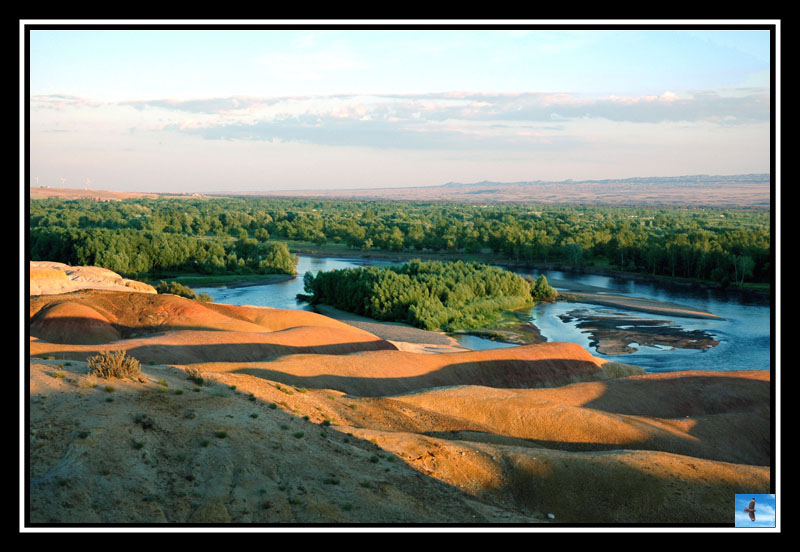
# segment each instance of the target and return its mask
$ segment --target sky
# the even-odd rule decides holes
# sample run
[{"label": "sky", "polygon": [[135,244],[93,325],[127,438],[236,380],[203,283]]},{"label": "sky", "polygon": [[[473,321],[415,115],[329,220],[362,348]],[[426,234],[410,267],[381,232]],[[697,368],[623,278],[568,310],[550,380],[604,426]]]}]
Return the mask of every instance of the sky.
[{"label": "sky", "polygon": [[173,24],[141,30],[84,25],[39,30],[31,20],[29,62],[29,185],[148,192],[252,191],[431,186],[454,182],[600,179],[701,174],[770,173],[771,57],[769,29],[728,30],[722,27],[647,30],[640,25],[594,28],[574,25],[564,30],[551,26],[526,29],[523,21],[481,29],[445,29],[442,24],[420,25],[406,30],[393,23],[380,28],[350,24],[345,28],[289,28],[274,23],[270,28],[214,30]]}]

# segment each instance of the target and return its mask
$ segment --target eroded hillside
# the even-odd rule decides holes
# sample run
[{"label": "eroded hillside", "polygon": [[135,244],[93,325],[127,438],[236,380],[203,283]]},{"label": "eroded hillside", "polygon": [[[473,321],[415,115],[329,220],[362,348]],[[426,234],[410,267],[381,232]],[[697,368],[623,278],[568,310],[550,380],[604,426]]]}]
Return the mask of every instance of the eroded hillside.
[{"label": "eroded hillside", "polygon": [[[30,481],[30,521],[34,523],[342,523],[525,524],[548,523],[733,523],[733,494],[770,492],[770,385],[768,372],[688,372],[649,375],[636,368],[602,361],[573,344],[551,343],[492,350],[425,354],[316,313],[202,303],[170,295],[88,288],[76,292],[30,296]],[[104,380],[88,374],[87,358],[105,350],[121,350],[141,361],[142,373],[139,378]]]}]

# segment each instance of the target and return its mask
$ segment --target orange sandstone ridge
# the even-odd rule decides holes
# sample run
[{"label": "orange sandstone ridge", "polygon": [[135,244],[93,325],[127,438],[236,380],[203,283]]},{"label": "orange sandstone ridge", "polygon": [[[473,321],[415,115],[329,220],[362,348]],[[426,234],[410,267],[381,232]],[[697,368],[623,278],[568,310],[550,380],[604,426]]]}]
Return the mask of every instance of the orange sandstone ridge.
[{"label": "orange sandstone ridge", "polygon": [[[30,520],[35,523],[251,523],[436,524],[661,523],[702,524],[733,523],[733,494],[771,492],[770,374],[764,371],[649,374],[628,365],[604,362],[575,344],[551,343],[490,350],[427,354],[385,340],[353,326],[312,312],[203,303],[175,296],[141,292],[127,285],[128,291],[93,289],[29,296],[30,403]],[[139,379],[103,380],[88,374],[87,357],[108,350],[125,352],[142,363]]]}]

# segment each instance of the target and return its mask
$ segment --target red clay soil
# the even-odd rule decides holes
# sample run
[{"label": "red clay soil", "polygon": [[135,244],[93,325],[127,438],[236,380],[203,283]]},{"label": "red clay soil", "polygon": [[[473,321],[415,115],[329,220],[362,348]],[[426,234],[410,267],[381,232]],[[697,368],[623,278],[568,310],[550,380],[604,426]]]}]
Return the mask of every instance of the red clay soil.
[{"label": "red clay soil", "polygon": [[[116,523],[130,521],[274,523],[520,522],[629,523],[733,523],[733,494],[771,492],[771,393],[769,372],[684,372],[639,375],[641,370],[599,360],[577,344],[551,343],[481,351],[428,354],[405,351],[365,331],[310,312],[208,304],[169,295],[103,291],[30,297],[30,354],[55,360],[31,361],[31,502],[36,521]],[[88,373],[85,358],[103,350],[124,350],[142,362],[142,379],[100,383]],[[204,385],[187,378],[187,370],[200,372]]]},{"label": "red clay soil", "polygon": [[345,355],[289,355],[266,362],[257,362],[232,366],[224,363],[196,365],[198,369],[211,372],[235,372],[309,388],[321,389],[330,388],[361,397],[394,395],[432,388],[459,385],[476,385],[512,388],[548,387],[589,380],[605,379],[607,375],[602,366],[602,362],[577,345],[568,343],[547,343],[509,348],[440,354],[425,354],[401,351],[379,351]]},{"label": "red clay soil", "polygon": [[[571,451],[610,450],[622,448],[656,450],[715,460],[769,466],[771,455],[769,435],[764,433],[770,422],[769,402],[770,388],[768,375],[763,372],[701,373],[682,372],[677,374],[636,376],[599,382],[579,383],[558,388],[538,389],[499,389],[471,386],[442,389],[382,399],[381,405],[388,412],[389,404],[414,406],[462,422],[450,426],[450,431],[472,431],[523,439],[552,448]],[[686,401],[693,395],[708,396],[706,401]],[[417,431],[434,432],[442,429],[417,426]]]},{"label": "red clay soil", "polygon": [[[274,309],[263,307],[237,307],[196,301],[169,294],[153,294],[92,290],[86,290],[77,292],[57,295],[31,296],[29,303],[29,316],[33,325],[40,316],[48,317],[48,310],[56,305],[68,304],[88,306],[115,326],[123,338],[172,330],[218,330],[256,332],[273,331],[302,326],[311,326],[336,328],[364,335],[372,335],[351,326],[311,312]],[[48,336],[31,334],[46,340]]]},{"label": "red clay soil", "polygon": [[51,305],[31,322],[30,327],[31,335],[37,336],[54,343],[91,344],[107,343],[121,338],[121,334],[110,322],[107,318],[89,306],[78,302],[65,302]]}]

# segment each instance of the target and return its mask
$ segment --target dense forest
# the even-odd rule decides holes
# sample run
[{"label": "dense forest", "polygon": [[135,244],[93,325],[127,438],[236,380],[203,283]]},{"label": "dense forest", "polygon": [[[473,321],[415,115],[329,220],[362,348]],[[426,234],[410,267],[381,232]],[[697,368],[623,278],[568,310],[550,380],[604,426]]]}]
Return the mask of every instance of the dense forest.
[{"label": "dense forest", "polygon": [[165,197],[108,202],[50,199],[30,201],[30,259],[103,266],[122,274],[134,276],[168,270],[183,270],[208,274],[294,272],[296,261],[285,246],[286,240],[317,245],[336,244],[363,251],[485,254],[514,263],[554,263],[578,267],[597,267],[717,282],[721,284],[769,283],[772,275],[769,211],[573,206],[496,205],[284,199],[278,198],[209,198]]},{"label": "dense forest", "polygon": [[309,272],[304,275],[304,289],[311,304],[323,303],[351,312],[379,320],[401,321],[428,330],[442,329],[446,331],[480,328],[497,322],[503,311],[523,308],[533,304],[530,285],[524,278],[506,270],[477,263],[426,261],[414,260],[398,266],[380,268],[375,266],[319,272],[315,275]]}]

